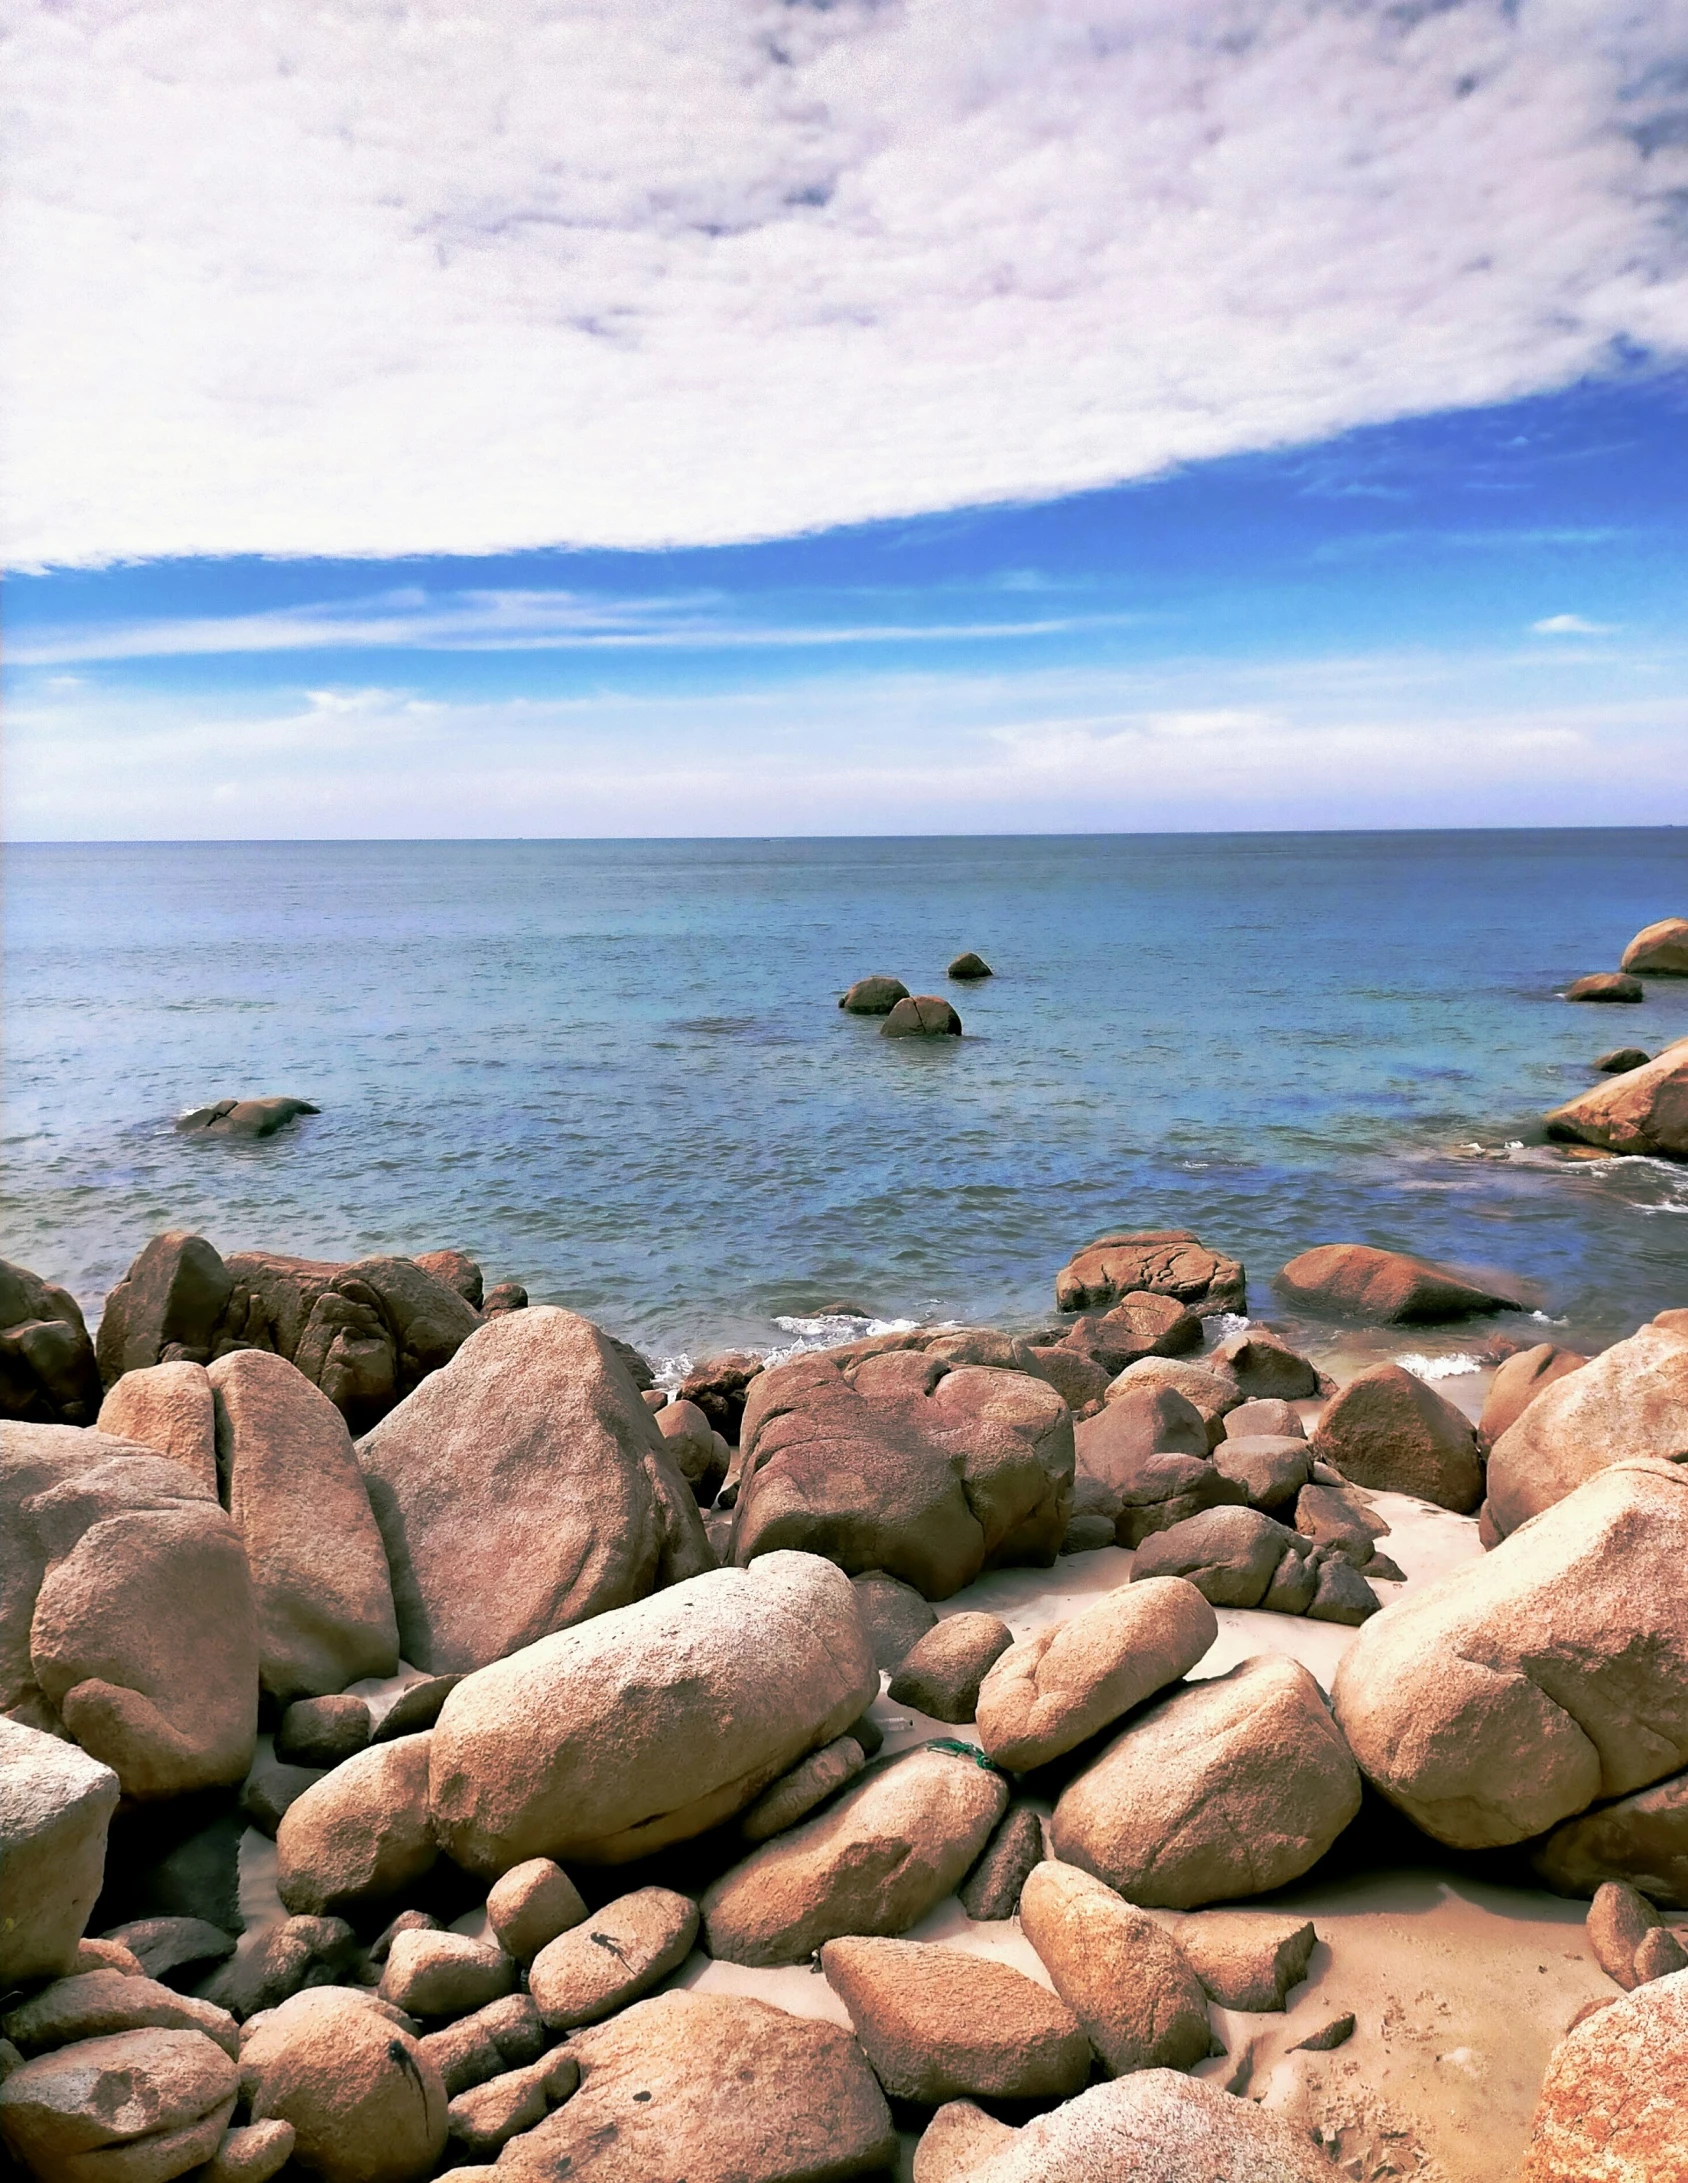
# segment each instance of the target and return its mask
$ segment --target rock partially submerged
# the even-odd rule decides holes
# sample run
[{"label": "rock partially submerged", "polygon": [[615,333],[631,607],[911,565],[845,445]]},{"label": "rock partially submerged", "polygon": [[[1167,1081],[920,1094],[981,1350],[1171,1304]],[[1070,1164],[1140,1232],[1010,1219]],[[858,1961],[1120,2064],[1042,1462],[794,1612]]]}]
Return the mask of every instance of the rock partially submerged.
[{"label": "rock partially submerged", "polygon": [[1688,1039],[1669,1046],[1650,1063],[1617,1076],[1581,1094],[1547,1114],[1544,1125],[1548,1138],[1596,1146],[1615,1153],[1688,1159]]},{"label": "rock partially submerged", "polygon": [[958,1037],[962,1035],[961,1019],[951,1004],[940,996],[920,995],[904,997],[896,1001],[885,1017],[881,1032],[885,1037]]},{"label": "rock partially submerged", "polygon": [[953,958],[947,967],[946,975],[953,980],[964,981],[979,981],[993,976],[993,970],[977,952],[968,950]]},{"label": "rock partially submerged", "polygon": [[1301,1307],[1325,1315],[1380,1324],[1432,1323],[1520,1308],[1520,1297],[1473,1283],[1453,1269],[1404,1253],[1358,1244],[1330,1244],[1304,1252],[1283,1266],[1276,1280],[1281,1292]]},{"label": "rock partially submerged", "polygon": [[1566,987],[1564,998],[1571,1003],[1639,1003],[1645,999],[1645,991],[1639,979],[1623,971],[1593,973],[1577,978]]},{"label": "rock partially submerged", "polygon": [[300,1117],[315,1115],[322,1111],[314,1104],[297,1098],[274,1095],[242,1099],[226,1098],[182,1114],[174,1125],[179,1132],[230,1138],[264,1139]]},{"label": "rock partially submerged", "polygon": [[1246,1276],[1241,1263],[1205,1246],[1193,1232],[1186,1230],[1113,1231],[1078,1252],[1056,1278],[1056,1304],[1062,1312],[1106,1308],[1135,1292],[1146,1291],[1171,1297],[1193,1310],[1208,1314],[1246,1309]]},{"label": "rock partially submerged", "polygon": [[1626,948],[1621,959],[1621,970],[1640,975],[1688,977],[1688,919],[1673,917],[1658,921],[1639,932]]},{"label": "rock partially submerged", "polygon": [[876,974],[859,979],[849,987],[838,1003],[841,1009],[854,1014],[872,1016],[886,1016],[901,1001],[908,997],[908,989],[901,980],[885,975]]}]

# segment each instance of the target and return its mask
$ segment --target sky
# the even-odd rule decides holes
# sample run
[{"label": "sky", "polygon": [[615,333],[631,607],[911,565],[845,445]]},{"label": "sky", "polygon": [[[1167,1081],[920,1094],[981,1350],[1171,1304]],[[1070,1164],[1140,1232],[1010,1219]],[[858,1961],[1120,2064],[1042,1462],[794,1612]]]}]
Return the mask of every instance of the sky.
[{"label": "sky", "polygon": [[0,437],[5,832],[18,839],[867,833],[1688,822],[1688,0],[833,0],[326,1],[308,11],[179,0],[1,0]]}]

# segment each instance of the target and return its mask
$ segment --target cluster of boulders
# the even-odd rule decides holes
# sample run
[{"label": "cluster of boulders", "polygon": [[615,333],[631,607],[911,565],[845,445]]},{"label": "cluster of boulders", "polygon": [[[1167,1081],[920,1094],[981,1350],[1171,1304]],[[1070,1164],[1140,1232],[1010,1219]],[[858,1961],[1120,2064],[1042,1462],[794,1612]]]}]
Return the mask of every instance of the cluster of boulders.
[{"label": "cluster of boulders", "polygon": [[[898,977],[874,973],[855,981],[840,997],[837,1005],[850,1014],[883,1018],[882,1035],[898,1037],[960,1036],[962,1031],[961,1019],[951,1004],[939,995],[914,995]],[[945,974],[955,982],[975,983],[993,976],[992,968],[976,952],[968,951],[952,959]]]},{"label": "cluster of boulders", "polygon": [[[1614,1048],[1596,1058],[1595,1070],[1616,1079],[1567,1101],[1544,1118],[1549,1139],[1620,1154],[1642,1154],[1688,1159],[1688,1039],[1681,1039],[1654,1056],[1637,1047]],[[1688,977],[1688,918],[1666,918],[1642,930],[1624,951],[1621,970],[1583,976],[1566,987],[1565,998],[1571,1002],[1640,1003],[1646,998],[1646,977]]]},{"label": "cluster of boulders", "polygon": [[[0,1434],[0,2140],[36,2183],[260,2183],[286,2165],[330,2183],[415,2183],[444,2169],[516,2183],[683,2176],[691,2183],[783,2183],[882,2172],[915,2108],[918,2183],[1081,2183],[1098,2174],[1329,2176],[1320,2143],[1191,2071],[1215,2049],[1212,2008],[1279,2011],[1309,1966],[1313,1927],[1243,1903],[1305,1876],[1352,1825],[1368,1785],[1438,1843],[1521,1849],[1551,1886],[1596,1896],[1590,1940],[1627,1997],[1575,2029],[1550,2071],[1531,2177],[1570,2183],[1589,2082],[1651,2083],[1660,2039],[1688,2054],[1688,1959],[1657,1913],[1688,1899],[1688,1313],[1670,1312],[1593,1361],[1541,1344],[1508,1357],[1477,1429],[1421,1378],[1384,1362],[1337,1388],[1270,1329],[1210,1319],[1246,1306],[1244,1267],[1184,1231],[1111,1232],[1063,1269],[1050,1328],[906,1330],[787,1360],[713,1359],[670,1399],[625,1347],[573,1312],[493,1300],[462,1253],[323,1266],[158,1237],[114,1292],[92,1347],[68,1297],[15,1268],[0,1273],[20,1326],[69,1329]],[[1511,1301],[1445,1267],[1358,1246],[1326,1246],[1278,1276],[1300,1309],[1395,1323],[1504,1309]],[[1128,1545],[1130,1577],[1063,1621],[1019,1636],[995,1614],[934,1608],[990,1568]],[[1481,1517],[1489,1554],[1379,1611],[1383,1491]],[[1202,1677],[1224,1610],[1299,1613],[1355,1631],[1332,1691],[1278,1652]],[[852,2029],[690,1983],[698,1950],[726,1965],[816,1965]],[[1016,1918],[1045,1975],[906,1935],[952,1894],[975,1919]],[[272,1836],[282,1920],[241,1935],[234,1860],[244,1826]],[[873,1709],[882,1692],[951,1734],[889,1753]]]}]

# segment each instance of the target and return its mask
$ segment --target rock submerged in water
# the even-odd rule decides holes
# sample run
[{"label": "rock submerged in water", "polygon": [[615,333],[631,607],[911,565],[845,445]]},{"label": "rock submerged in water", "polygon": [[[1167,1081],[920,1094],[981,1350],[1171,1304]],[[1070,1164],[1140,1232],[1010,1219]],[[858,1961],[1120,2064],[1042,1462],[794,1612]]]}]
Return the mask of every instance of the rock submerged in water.
[{"label": "rock submerged in water", "polygon": [[1242,1264],[1206,1247],[1191,1230],[1113,1231],[1078,1252],[1056,1278],[1056,1305],[1063,1313],[1108,1308],[1140,1291],[1171,1297],[1194,1312],[1209,1314],[1246,1309],[1246,1277]]},{"label": "rock submerged in water", "polygon": [[1550,1111],[1543,1120],[1549,1139],[1590,1145],[1610,1152],[1688,1159],[1688,1039],[1671,1044],[1650,1063],[1617,1076]]},{"label": "rock submerged in water", "polygon": [[1626,948],[1620,960],[1622,971],[1643,975],[1688,977],[1688,919],[1672,917],[1657,922],[1639,932]]},{"label": "rock submerged in water", "polygon": [[1358,1244],[1330,1244],[1304,1252],[1283,1266],[1277,1278],[1277,1288],[1295,1303],[1324,1315],[1385,1325],[1429,1323],[1522,1308],[1519,1296],[1482,1287],[1450,1268],[1405,1253]]},{"label": "rock submerged in water", "polygon": [[951,1004],[941,997],[921,995],[900,998],[886,1015],[880,1034],[887,1037],[960,1037],[963,1033],[961,1019]]},{"label": "rock submerged in water", "polygon": [[321,1109],[309,1102],[281,1095],[244,1099],[224,1099],[181,1115],[174,1125],[179,1132],[231,1138],[264,1139],[298,1118],[320,1114]]},{"label": "rock submerged in water", "polygon": [[840,1009],[857,1015],[884,1016],[908,996],[908,989],[901,980],[886,975],[870,975],[853,983],[838,1002]]},{"label": "rock submerged in water", "polygon": [[1604,1052],[1595,1059],[1593,1066],[1596,1071],[1603,1074],[1622,1074],[1646,1065],[1652,1057],[1643,1049],[1631,1046],[1611,1049]]},{"label": "rock submerged in water", "polygon": [[1565,1001],[1576,1003],[1639,1003],[1645,999],[1645,990],[1639,979],[1623,971],[1587,974],[1571,982],[1564,991]]},{"label": "rock submerged in water", "polygon": [[953,980],[965,982],[987,979],[994,975],[991,968],[977,952],[966,951],[952,959],[947,968],[946,975]]}]

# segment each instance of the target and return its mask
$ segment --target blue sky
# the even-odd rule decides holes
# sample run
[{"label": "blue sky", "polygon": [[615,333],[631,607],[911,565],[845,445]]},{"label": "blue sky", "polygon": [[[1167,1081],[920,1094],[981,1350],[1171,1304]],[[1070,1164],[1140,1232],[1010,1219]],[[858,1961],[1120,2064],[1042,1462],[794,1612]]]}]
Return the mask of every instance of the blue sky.
[{"label": "blue sky", "polygon": [[1673,8],[1532,0],[1333,6],[1326,0],[836,0],[513,0],[485,22],[434,0],[327,0],[307,15],[232,14],[208,1],[24,0],[9,34],[0,504],[6,566],[4,828],[14,838],[885,832],[1652,822],[1688,819],[1683,513],[1688,509],[1688,35]]}]

